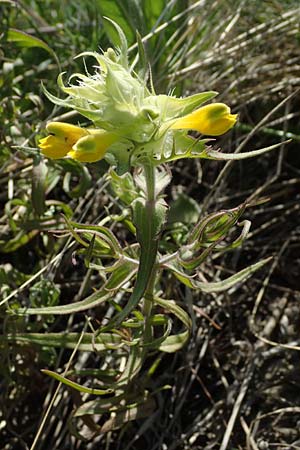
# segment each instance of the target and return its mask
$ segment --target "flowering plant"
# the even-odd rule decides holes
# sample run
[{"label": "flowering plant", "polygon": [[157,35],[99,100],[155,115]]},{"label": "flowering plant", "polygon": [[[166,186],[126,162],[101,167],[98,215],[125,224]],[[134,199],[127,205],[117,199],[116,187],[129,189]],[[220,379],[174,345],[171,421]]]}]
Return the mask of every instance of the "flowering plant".
[{"label": "flowering plant", "polygon": [[[155,408],[154,394],[149,390],[148,381],[156,369],[156,364],[147,371],[144,364],[148,356],[156,352],[172,353],[182,348],[188,340],[192,331],[192,320],[184,307],[178,305],[176,298],[166,298],[161,288],[166,272],[189,289],[208,293],[224,291],[243,281],[266,263],[267,259],[244,269],[224,280],[207,282],[199,279],[199,269],[213,252],[223,252],[238,247],[246,238],[250,225],[249,220],[239,221],[247,205],[243,204],[233,209],[212,213],[199,219],[194,228],[190,227],[180,241],[175,241],[170,253],[162,243],[168,208],[163,192],[172,179],[168,163],[184,158],[202,158],[220,160],[242,159],[270,150],[276,146],[241,154],[222,153],[211,148],[212,137],[224,134],[236,124],[237,116],[223,103],[207,103],[218,94],[212,91],[196,94],[186,98],[177,98],[172,95],[155,95],[152,79],[147,88],[147,66],[138,74],[129,64],[126,38],[120,28],[114,24],[119,34],[121,45],[118,50],[109,49],[102,54],[86,52],[81,56],[92,56],[98,61],[94,74],[72,74],[67,86],[63,82],[63,74],[58,77],[58,85],[68,98],[60,99],[45,90],[46,95],[54,103],[76,111],[90,122],[86,127],[60,122],[51,122],[47,126],[48,135],[40,140],[39,146],[43,155],[49,158],[71,158],[82,163],[92,163],[104,158],[111,166],[108,175],[112,188],[124,206],[124,214],[117,219],[124,222],[137,238],[130,244],[121,244],[110,228],[103,223],[88,225],[74,222],[66,218],[66,229],[78,244],[85,256],[87,266],[101,274],[105,281],[97,290],[83,300],[65,305],[27,308],[23,314],[58,315],[82,312],[108,302],[112,309],[111,319],[101,318],[99,328],[81,333],[37,333],[13,335],[12,339],[35,342],[41,345],[62,347],[88,351],[95,351],[110,355],[104,369],[112,369],[114,373],[103,381],[100,371],[96,381],[101,387],[91,388],[70,380],[66,373],[60,374],[48,370],[44,372],[65,384],[88,395],[106,395],[105,399],[97,399],[82,403],[74,413],[74,417],[109,414],[109,419],[103,423],[94,423],[93,432],[98,433],[114,429],[130,418],[124,419],[124,411],[131,411],[136,407],[136,417],[148,416]],[[231,232],[237,225],[242,228],[238,238],[230,239]],[[143,47],[139,43],[139,57],[143,60]],[[189,130],[198,132],[198,137],[189,136]]]}]

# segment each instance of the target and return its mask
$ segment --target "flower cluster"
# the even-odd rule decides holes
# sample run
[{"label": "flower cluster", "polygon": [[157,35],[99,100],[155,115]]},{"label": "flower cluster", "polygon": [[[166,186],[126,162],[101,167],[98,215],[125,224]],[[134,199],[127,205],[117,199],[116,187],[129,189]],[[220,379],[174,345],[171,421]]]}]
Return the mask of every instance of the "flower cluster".
[{"label": "flower cluster", "polygon": [[[69,96],[63,100],[58,98],[46,91],[46,95],[55,103],[75,110],[92,122],[93,126],[89,128],[85,128],[61,122],[50,122],[46,128],[50,135],[40,140],[40,147],[43,154],[50,158],[61,158],[67,156],[82,162],[94,162],[105,157],[109,162],[113,161],[118,165],[126,160],[136,161],[133,156],[141,154],[141,150],[151,159],[155,148],[156,160],[158,151],[163,151],[168,143],[172,146],[176,145],[176,141],[182,142],[182,136],[186,136],[189,130],[194,130],[206,136],[218,136],[228,131],[236,123],[237,115],[231,114],[229,107],[222,103],[213,103],[203,106],[201,105],[216,96],[216,92],[205,92],[185,98],[179,98],[169,95],[157,95],[148,89],[145,82],[141,79],[128,67],[126,49],[118,53],[112,49],[108,51],[102,54],[86,52],[82,56],[93,56],[98,64],[94,74],[75,74],[70,78],[68,86],[63,85],[62,74],[58,78],[58,83],[63,92]],[[75,77],[76,84],[71,83]]]}]

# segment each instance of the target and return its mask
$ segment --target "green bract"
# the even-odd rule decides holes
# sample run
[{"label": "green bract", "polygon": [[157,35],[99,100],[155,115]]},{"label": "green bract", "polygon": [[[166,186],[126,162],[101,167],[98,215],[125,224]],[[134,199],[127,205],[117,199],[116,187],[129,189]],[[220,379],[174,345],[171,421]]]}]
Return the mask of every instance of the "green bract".
[{"label": "green bract", "polygon": [[[143,143],[155,140],[172,125],[172,120],[186,115],[217,94],[216,92],[206,92],[183,99],[165,95],[153,95],[148,89],[145,82],[134,73],[121,65],[122,58],[112,48],[102,55],[95,52],[85,52],[78,56],[93,56],[97,62],[95,74],[91,75],[73,74],[69,80],[69,86],[64,85],[62,73],[58,78],[58,84],[62,91],[69,96],[64,100],[55,97],[46,91],[47,95],[54,103],[74,109],[93,122],[95,126],[119,134],[120,138],[128,139],[136,143]],[[76,84],[72,83],[76,78]]]}]

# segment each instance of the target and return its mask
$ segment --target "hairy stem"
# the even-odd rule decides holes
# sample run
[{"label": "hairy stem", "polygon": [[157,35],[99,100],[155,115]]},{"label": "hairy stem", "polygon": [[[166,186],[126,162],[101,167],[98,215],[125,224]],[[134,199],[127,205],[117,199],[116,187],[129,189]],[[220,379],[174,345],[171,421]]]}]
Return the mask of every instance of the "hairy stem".
[{"label": "hairy stem", "polygon": [[[145,320],[144,333],[144,342],[146,343],[152,341],[152,332],[151,321],[153,301],[153,295],[157,271],[156,264],[154,263],[144,296],[143,311],[144,316]],[[151,165],[145,164],[144,169],[147,191],[146,193],[147,197],[145,207],[149,218],[149,222],[154,220],[155,206],[156,201],[155,188],[155,168]],[[157,253],[157,245],[149,250]]]}]

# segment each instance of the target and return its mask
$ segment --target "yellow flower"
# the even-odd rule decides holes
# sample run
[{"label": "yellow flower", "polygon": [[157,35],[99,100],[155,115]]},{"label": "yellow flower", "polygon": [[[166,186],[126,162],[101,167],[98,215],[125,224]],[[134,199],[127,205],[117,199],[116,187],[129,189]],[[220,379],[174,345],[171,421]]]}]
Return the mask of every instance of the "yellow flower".
[{"label": "yellow flower", "polygon": [[50,122],[46,128],[50,135],[44,138],[39,141],[39,146],[45,156],[53,159],[57,159],[65,157],[79,139],[88,134],[87,130],[71,124],[59,122]]},{"label": "yellow flower", "polygon": [[213,103],[202,107],[189,114],[178,119],[172,124],[171,129],[186,129],[195,130],[205,135],[216,136],[223,134],[233,127],[237,119],[237,114],[230,114],[230,108],[226,104],[220,103]]},{"label": "yellow flower", "polygon": [[94,162],[99,160],[103,158],[108,148],[115,142],[120,139],[118,136],[112,133],[108,132],[104,130],[87,130],[91,133],[77,141],[77,142],[73,147],[71,151],[67,154],[72,158],[81,162]]},{"label": "yellow flower", "polygon": [[82,162],[94,162],[103,158],[109,146],[119,139],[115,134],[103,130],[93,129],[85,129],[71,124],[59,122],[52,122],[47,125],[46,129],[51,134],[39,141],[39,146],[45,156],[54,159],[58,159],[67,156]]}]

